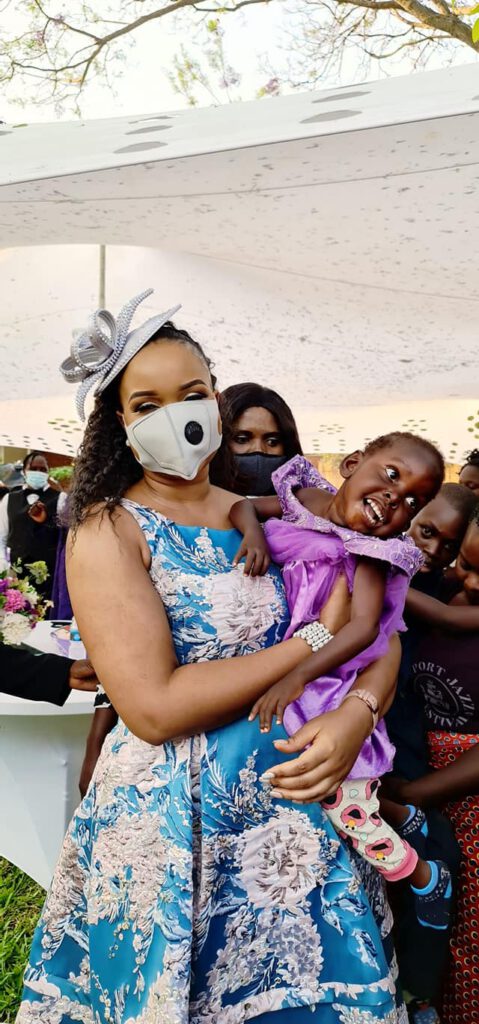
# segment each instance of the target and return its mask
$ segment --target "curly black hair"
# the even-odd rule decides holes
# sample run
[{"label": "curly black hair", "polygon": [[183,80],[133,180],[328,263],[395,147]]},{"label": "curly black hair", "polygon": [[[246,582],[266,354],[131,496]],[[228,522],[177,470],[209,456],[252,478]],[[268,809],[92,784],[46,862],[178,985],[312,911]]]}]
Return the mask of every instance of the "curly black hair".
[{"label": "curly black hair", "polygon": [[[80,524],[91,515],[95,506],[102,502],[110,515],[115,511],[126,491],[143,476],[143,470],[126,444],[125,431],[116,414],[120,410],[119,393],[121,374],[110,386],[96,396],[94,409],[88,420],[82,444],[76,461],[72,485],[69,496],[69,511],[70,525],[74,534]],[[157,341],[174,342],[190,346],[197,353],[209,370],[214,388],[217,380],[212,372],[213,364],[205,354],[201,346],[184,330],[179,329],[171,322],[166,322],[152,337],[147,345]]]},{"label": "curly black hair", "polygon": [[445,462],[442,454],[436,446],[426,439],[418,435],[408,432],[396,431],[388,434],[382,435],[368,443],[364,449],[364,455],[368,456],[380,449],[402,443],[408,444],[412,444],[422,449],[436,463],[437,491],[441,487],[445,473]]},{"label": "curly black hair", "polygon": [[479,468],[479,449],[472,449],[466,456],[466,460],[464,464],[461,468],[460,472],[468,466],[473,466]]},{"label": "curly black hair", "polygon": [[479,500],[475,492],[460,484],[450,482],[445,484],[440,488],[439,497],[443,498],[461,517],[467,523],[475,508],[479,504]]}]

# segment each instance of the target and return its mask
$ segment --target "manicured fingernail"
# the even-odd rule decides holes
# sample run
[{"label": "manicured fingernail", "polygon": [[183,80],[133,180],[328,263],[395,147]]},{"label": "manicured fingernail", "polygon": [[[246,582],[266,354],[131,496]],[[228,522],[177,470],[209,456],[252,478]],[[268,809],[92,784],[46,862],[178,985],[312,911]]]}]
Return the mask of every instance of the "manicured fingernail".
[{"label": "manicured fingernail", "polygon": [[273,773],[265,773],[259,777],[259,779],[262,783],[264,781],[268,782],[274,778],[274,777]]},{"label": "manicured fingernail", "polygon": [[272,797],[279,799],[282,798],[282,794],[279,790],[275,789],[272,789],[270,792]]},{"label": "manicured fingernail", "polygon": [[281,723],[282,725],[282,719],[279,717],[277,717],[276,720],[276,724],[280,725]]},{"label": "manicured fingernail", "polygon": [[260,731],[262,732],[260,733],[268,733],[269,731],[269,727],[262,727]]},{"label": "manicured fingernail", "polygon": [[248,717],[248,721],[250,722],[254,720],[254,717],[251,713]]}]

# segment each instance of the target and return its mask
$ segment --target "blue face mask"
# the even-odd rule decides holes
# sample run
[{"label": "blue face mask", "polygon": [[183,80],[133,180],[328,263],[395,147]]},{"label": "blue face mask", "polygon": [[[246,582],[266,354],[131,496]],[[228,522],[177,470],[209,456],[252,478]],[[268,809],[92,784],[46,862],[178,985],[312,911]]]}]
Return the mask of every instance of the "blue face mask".
[{"label": "blue face mask", "polygon": [[43,471],[27,470],[25,473],[25,478],[27,486],[35,490],[41,490],[48,484],[48,473]]}]

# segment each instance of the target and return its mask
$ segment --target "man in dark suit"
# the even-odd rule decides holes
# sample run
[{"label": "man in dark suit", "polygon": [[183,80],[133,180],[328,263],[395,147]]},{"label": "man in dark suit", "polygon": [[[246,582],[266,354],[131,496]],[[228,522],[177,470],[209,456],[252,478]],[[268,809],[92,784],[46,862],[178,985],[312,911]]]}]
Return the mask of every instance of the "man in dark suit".
[{"label": "man in dark suit", "polygon": [[60,706],[64,704],[72,689],[87,691],[96,691],[98,683],[93,667],[89,661],[85,660],[74,661],[54,654],[44,654],[21,648],[10,646],[0,643],[0,692],[29,700],[44,701]]}]

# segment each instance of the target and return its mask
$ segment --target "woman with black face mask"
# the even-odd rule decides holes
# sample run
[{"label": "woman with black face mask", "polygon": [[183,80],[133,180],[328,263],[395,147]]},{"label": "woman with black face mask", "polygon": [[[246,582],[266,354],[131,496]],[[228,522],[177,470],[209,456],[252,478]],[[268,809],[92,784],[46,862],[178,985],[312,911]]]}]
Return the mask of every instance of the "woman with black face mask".
[{"label": "woman with black face mask", "polygon": [[241,495],[262,496],[274,493],[271,481],[272,473],[296,454],[303,454],[294,417],[288,405],[275,391],[256,383],[242,383],[228,388],[220,395],[220,407],[223,426],[223,439],[221,447],[211,465],[211,478],[213,483],[233,490]]}]

